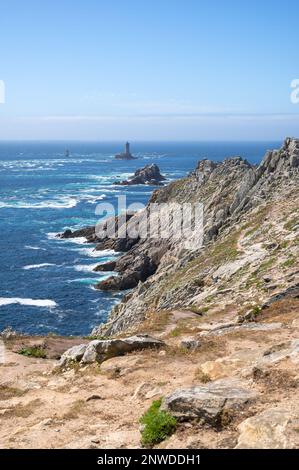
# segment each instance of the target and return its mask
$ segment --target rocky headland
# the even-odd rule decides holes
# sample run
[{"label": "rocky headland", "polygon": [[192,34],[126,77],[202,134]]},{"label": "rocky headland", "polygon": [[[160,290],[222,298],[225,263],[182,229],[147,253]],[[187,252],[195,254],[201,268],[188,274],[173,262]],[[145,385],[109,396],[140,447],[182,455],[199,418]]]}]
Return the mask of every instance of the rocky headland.
[{"label": "rocky headland", "polygon": [[[254,167],[240,157],[217,162],[202,160],[191,174],[153,192],[150,203],[200,202],[204,204],[203,245],[196,250],[186,250],[183,240],[125,237],[112,239],[106,234],[107,220],[99,233],[93,226],[76,232],[66,231],[61,237],[84,236],[100,250],[107,247],[124,253],[111,265],[100,265],[95,269],[113,271],[117,273],[98,285],[99,289],[114,290],[131,289],[111,312],[108,322],[95,328],[89,338],[30,337],[15,335],[9,332],[3,335],[6,351],[6,362],[0,365],[1,420],[9,420],[10,426],[0,431],[1,447],[133,448],[148,445],[165,448],[299,448],[298,370],[299,356],[299,214],[298,199],[299,177],[299,139],[287,138],[280,149],[266,154],[260,165]],[[153,405],[165,425],[163,439],[149,438],[142,416]],[[128,225],[140,224],[150,205],[143,211],[117,218],[117,230],[123,230],[125,220]]]}]

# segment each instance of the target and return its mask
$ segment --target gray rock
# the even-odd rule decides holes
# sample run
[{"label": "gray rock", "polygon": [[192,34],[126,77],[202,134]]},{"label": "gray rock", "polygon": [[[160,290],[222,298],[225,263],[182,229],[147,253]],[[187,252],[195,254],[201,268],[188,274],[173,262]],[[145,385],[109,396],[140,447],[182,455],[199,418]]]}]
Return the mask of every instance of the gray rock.
[{"label": "gray rock", "polygon": [[256,392],[252,390],[248,390],[244,384],[236,379],[220,379],[203,386],[199,386],[186,389],[177,390],[164,399],[162,409],[167,410],[176,417],[181,420],[200,419],[202,422],[207,423],[215,427],[220,427],[223,423],[223,417],[233,416],[238,411],[245,407],[248,404],[254,401],[257,396]]},{"label": "gray rock", "polygon": [[192,339],[186,339],[181,341],[181,347],[191,351],[193,350],[193,351],[199,348],[200,346],[200,341],[190,338]]},{"label": "gray rock", "polygon": [[85,364],[96,362],[102,362],[113,357],[120,356],[130,352],[151,348],[159,348],[166,345],[164,342],[155,338],[145,335],[136,335],[123,339],[101,340],[95,340],[90,342],[87,347],[81,362]]},{"label": "gray rock", "polygon": [[264,356],[261,362],[264,363],[270,363],[274,364],[279,362],[287,358],[289,358],[293,363],[298,364],[299,362],[299,339],[295,339],[286,343],[278,344],[273,346],[269,349],[264,352]]},{"label": "gray rock", "polygon": [[73,347],[64,352],[60,359],[59,364],[60,367],[64,367],[68,364],[74,362],[79,362],[83,357],[87,347],[87,344],[82,344]]},{"label": "gray rock", "polygon": [[16,331],[11,328],[13,327],[7,327],[0,333],[0,337],[5,340],[8,340],[13,338],[17,336],[23,336],[17,332]]}]

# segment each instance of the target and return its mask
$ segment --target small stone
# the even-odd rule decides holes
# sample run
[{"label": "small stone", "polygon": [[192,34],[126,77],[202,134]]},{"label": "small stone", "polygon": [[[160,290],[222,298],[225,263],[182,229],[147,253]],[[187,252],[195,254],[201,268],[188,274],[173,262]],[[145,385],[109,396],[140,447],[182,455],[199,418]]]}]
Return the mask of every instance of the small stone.
[{"label": "small stone", "polygon": [[181,341],[181,347],[191,351],[193,351],[199,348],[200,346],[200,341],[190,338],[191,339],[186,339]]},{"label": "small stone", "polygon": [[88,402],[94,400],[102,400],[103,398],[101,396],[97,395],[93,395],[89,396],[86,400],[86,402]]},{"label": "small stone", "polygon": [[165,356],[166,355],[166,351],[165,350],[161,350],[158,355],[161,356]]}]

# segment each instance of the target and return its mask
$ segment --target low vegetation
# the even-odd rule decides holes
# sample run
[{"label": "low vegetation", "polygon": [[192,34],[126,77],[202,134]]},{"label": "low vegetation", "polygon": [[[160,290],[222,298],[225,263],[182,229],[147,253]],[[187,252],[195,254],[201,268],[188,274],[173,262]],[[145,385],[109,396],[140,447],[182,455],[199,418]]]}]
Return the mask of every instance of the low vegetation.
[{"label": "low vegetation", "polygon": [[151,447],[163,441],[169,436],[174,433],[177,426],[177,421],[172,415],[165,411],[161,411],[161,407],[162,399],[154,401],[150,407],[141,418],[140,421],[141,425],[143,425],[142,436],[141,442],[144,447]]},{"label": "low vegetation", "polygon": [[36,346],[32,347],[25,347],[19,350],[18,353],[20,354],[28,357],[43,358],[43,359],[47,357],[47,355],[45,349],[39,346]]}]

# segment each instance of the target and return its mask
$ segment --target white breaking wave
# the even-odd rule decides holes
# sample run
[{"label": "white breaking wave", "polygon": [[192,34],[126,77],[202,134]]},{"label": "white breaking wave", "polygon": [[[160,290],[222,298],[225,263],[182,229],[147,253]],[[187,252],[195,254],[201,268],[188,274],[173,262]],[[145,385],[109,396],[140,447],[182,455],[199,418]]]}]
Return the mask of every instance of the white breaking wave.
[{"label": "white breaking wave", "polygon": [[112,250],[102,250],[100,251],[93,248],[84,248],[79,250],[80,253],[89,257],[93,257],[98,258],[109,256],[114,256],[118,254],[116,251]]},{"label": "white breaking wave", "polygon": [[76,238],[62,239],[63,240],[73,243],[77,244],[82,245],[87,243],[87,241],[85,237],[74,237]]},{"label": "white breaking wave", "polygon": [[80,193],[79,197],[80,201],[87,201],[85,202],[94,204],[106,198],[106,194],[100,193],[102,194],[89,194],[95,191],[93,191],[88,189],[86,190],[82,190]]},{"label": "white breaking wave", "polygon": [[51,240],[57,240],[72,243],[80,245],[86,245],[87,241],[85,237],[66,238],[60,238],[58,237],[59,233],[54,232],[50,232],[48,233],[47,234],[47,238]]},{"label": "white breaking wave", "polygon": [[36,269],[49,266],[56,266],[55,264],[51,263],[43,263],[39,264],[33,265],[28,265],[23,267],[24,270]]},{"label": "white breaking wave", "polygon": [[0,208],[26,209],[61,209],[72,208],[77,205],[77,200],[73,198],[65,198],[58,201],[46,201],[38,203],[29,203],[23,202],[11,203],[0,201]]},{"label": "white breaking wave", "polygon": [[54,232],[50,232],[48,233],[47,234],[47,238],[51,240],[54,239],[56,239],[58,234],[59,233]]},{"label": "white breaking wave", "polygon": [[27,306],[42,307],[53,308],[57,306],[56,302],[51,300],[43,300],[35,299],[37,300],[32,299],[16,298],[8,298],[0,297],[0,307],[13,304],[17,304]]},{"label": "white breaking wave", "polygon": [[119,173],[111,175],[90,175],[87,177],[91,180],[93,180],[101,182],[103,184],[107,183],[108,184],[110,185],[112,180],[123,180],[128,179],[131,175],[132,177],[132,173],[122,172],[124,173]]},{"label": "white breaking wave", "polygon": [[93,272],[94,270],[98,265],[99,264],[93,264],[91,265],[77,265],[73,268],[77,271],[80,272]]},{"label": "white breaking wave", "polygon": [[26,245],[25,244],[25,249],[34,250],[39,250],[46,251],[46,249],[41,247]]}]

